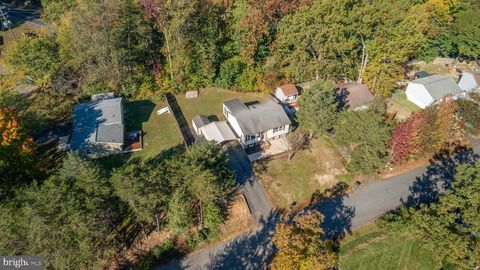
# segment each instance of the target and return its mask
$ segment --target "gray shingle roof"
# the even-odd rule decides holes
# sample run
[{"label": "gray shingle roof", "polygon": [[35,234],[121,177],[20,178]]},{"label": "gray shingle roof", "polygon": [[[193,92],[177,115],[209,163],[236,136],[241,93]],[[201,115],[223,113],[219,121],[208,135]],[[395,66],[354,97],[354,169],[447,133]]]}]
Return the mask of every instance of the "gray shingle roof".
[{"label": "gray shingle roof", "polygon": [[434,99],[437,100],[449,94],[455,95],[461,93],[462,91],[455,81],[451,77],[442,75],[434,75],[411,81],[411,83],[422,84]]},{"label": "gray shingle roof", "polygon": [[232,100],[231,100],[224,102],[224,106],[233,114],[235,115],[235,114],[245,110],[248,110],[248,107],[238,99],[234,99]]},{"label": "gray shingle roof", "polygon": [[192,118],[192,121],[194,125],[195,125],[197,129],[210,123],[210,122],[207,117],[208,116],[202,115],[197,115]]},{"label": "gray shingle roof", "polygon": [[96,138],[96,142],[105,143],[114,143],[123,144],[124,142],[124,124],[120,123],[115,123],[117,124],[101,125],[97,126]]},{"label": "gray shingle roof", "polygon": [[73,130],[71,147],[74,151],[98,142],[119,143],[124,143],[124,122],[122,102],[122,98],[111,98],[113,99],[99,100],[79,104],[74,107],[73,118]]},{"label": "gray shingle roof", "polygon": [[341,106],[345,107],[349,109],[354,109],[368,104],[374,101],[375,98],[366,85],[355,82],[348,83],[337,86],[336,95],[340,102]]},{"label": "gray shingle roof", "polygon": [[272,100],[247,106],[236,99],[224,103],[227,108],[237,120],[242,130],[245,135],[255,134],[267,131],[274,128],[291,124],[291,121],[281,105]]}]

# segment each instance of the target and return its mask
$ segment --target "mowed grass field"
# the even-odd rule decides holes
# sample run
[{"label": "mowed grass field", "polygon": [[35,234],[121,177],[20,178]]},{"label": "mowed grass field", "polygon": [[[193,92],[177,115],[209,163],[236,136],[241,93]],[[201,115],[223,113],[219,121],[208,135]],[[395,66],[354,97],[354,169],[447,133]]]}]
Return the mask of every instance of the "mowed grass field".
[{"label": "mowed grass field", "polygon": [[294,202],[301,204],[308,203],[313,193],[318,190],[323,190],[332,186],[338,182],[337,175],[344,173],[344,162],[342,157],[332,145],[324,139],[316,139],[311,142],[310,148],[302,150],[296,153],[292,159],[288,162],[287,157],[278,157],[258,165],[257,170],[271,202],[277,207],[286,209]]},{"label": "mowed grass field", "polygon": [[176,125],[175,120],[172,114],[167,114],[157,115],[156,112],[160,109],[167,106],[166,102],[161,102],[157,104],[147,100],[140,101],[135,101],[127,103],[125,106],[127,126],[127,131],[141,130],[144,132],[143,141],[144,147],[142,151],[135,152],[130,156],[148,158],[154,157],[163,151],[182,144],[182,142],[179,131]]},{"label": "mowed grass field", "polygon": [[440,269],[440,263],[434,259],[432,252],[422,247],[420,240],[405,233],[390,233],[381,227],[376,223],[371,223],[354,231],[352,235],[347,236],[340,244],[340,266],[342,270],[427,270]]},{"label": "mowed grass field", "polygon": [[215,116],[220,120],[224,120],[222,105],[225,101],[238,98],[245,103],[257,101],[261,102],[269,97],[265,94],[261,93],[247,93],[239,92],[218,88],[205,88],[199,90],[199,97],[192,99],[186,99],[184,94],[176,95],[177,101],[187,122],[191,127],[191,121],[194,116],[201,114],[208,116]]}]

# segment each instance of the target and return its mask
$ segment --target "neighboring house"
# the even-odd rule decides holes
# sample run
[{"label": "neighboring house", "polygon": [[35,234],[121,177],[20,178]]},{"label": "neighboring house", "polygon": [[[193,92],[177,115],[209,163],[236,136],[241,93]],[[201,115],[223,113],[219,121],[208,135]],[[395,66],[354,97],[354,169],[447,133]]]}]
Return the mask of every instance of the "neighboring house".
[{"label": "neighboring house", "polygon": [[291,121],[284,110],[282,106],[275,101],[271,100],[261,103],[252,104],[248,106],[237,99],[226,101],[223,105],[223,114],[236,134],[243,147],[250,147],[263,142],[280,138],[290,132]]},{"label": "neighboring house", "polygon": [[297,87],[293,84],[287,84],[276,88],[274,95],[279,101],[285,104],[291,104],[297,101],[299,94]]},{"label": "neighboring house", "polygon": [[463,73],[459,81],[458,85],[462,90],[467,91],[475,90],[475,89],[479,88],[480,84],[480,71],[475,71],[471,72],[463,72]]},{"label": "neighboring house", "polygon": [[365,84],[360,84],[356,82],[351,82],[344,84],[338,85],[336,91],[336,96],[339,103],[339,107],[350,110],[359,110],[367,108],[370,103],[375,99],[373,95]]},{"label": "neighboring house", "polygon": [[194,130],[197,135],[202,135],[201,130],[200,128],[210,123],[209,119],[204,115],[197,115],[192,118],[192,125]]},{"label": "neighboring house", "polygon": [[123,151],[125,140],[125,131],[124,116],[122,98],[112,98],[111,95],[106,95],[102,96],[94,96],[90,102],[78,104],[74,107],[73,118],[73,130],[71,146],[71,151],[79,151],[81,155],[94,156],[102,156]]},{"label": "neighboring house", "polygon": [[448,95],[456,96],[462,93],[462,91],[460,88],[451,77],[442,75],[433,75],[423,78],[419,79],[409,82],[406,91],[407,99],[418,106],[423,109],[424,108]]},{"label": "neighboring house", "polygon": [[215,141],[215,142],[220,144],[234,140],[236,140],[236,136],[228,125],[226,121],[216,121],[211,123],[210,123],[200,127],[200,131],[207,141]]}]

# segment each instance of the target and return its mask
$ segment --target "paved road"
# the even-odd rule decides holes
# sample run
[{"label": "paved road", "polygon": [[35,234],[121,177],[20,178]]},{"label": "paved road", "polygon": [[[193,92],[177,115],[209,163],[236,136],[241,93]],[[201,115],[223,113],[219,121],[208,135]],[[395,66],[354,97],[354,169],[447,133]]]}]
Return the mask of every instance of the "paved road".
[{"label": "paved road", "polygon": [[39,19],[40,17],[41,10],[38,8],[30,8],[16,7],[7,4],[8,9],[7,10],[6,14],[11,20],[14,25],[23,23],[27,23],[40,27],[47,26],[44,22]]},{"label": "paved road", "polygon": [[[347,194],[341,194],[327,200],[313,207],[320,210],[326,216],[322,226],[328,237],[341,237],[356,227],[363,225],[376,219],[388,211],[394,209],[402,204],[412,205],[433,200],[449,185],[455,173],[457,164],[470,163],[478,159],[480,144],[476,141],[472,143],[475,151],[460,148],[458,153],[452,156],[446,153],[438,155],[428,166],[415,169],[401,175],[382,181],[373,182],[359,188],[355,192]],[[271,241],[274,231],[274,227],[279,218],[279,214],[271,211],[269,216],[264,220],[256,231],[217,245],[207,250],[201,251],[187,256],[181,260],[175,261],[166,266],[155,268],[160,270],[183,269],[231,269],[235,270],[246,269],[265,269],[274,251]]]}]

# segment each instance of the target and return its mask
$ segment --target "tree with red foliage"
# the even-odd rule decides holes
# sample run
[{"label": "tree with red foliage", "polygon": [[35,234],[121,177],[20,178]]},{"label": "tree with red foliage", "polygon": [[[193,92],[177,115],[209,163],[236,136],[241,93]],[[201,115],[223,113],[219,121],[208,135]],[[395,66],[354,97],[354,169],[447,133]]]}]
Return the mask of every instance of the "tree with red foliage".
[{"label": "tree with red foliage", "polygon": [[409,157],[414,156],[420,157],[424,155],[438,150],[445,146],[446,142],[457,139],[460,135],[460,131],[462,127],[461,121],[456,115],[457,105],[452,99],[446,99],[437,105],[428,107],[424,110],[413,115],[405,122],[399,124],[394,128],[391,141],[392,159],[395,164],[401,164],[407,161]]},{"label": "tree with red foliage", "polygon": [[392,148],[392,157],[393,161],[397,166],[407,161],[411,154],[414,146],[412,142],[412,136],[414,133],[414,118],[410,118],[404,122],[399,124],[393,129],[392,134],[391,146]]}]

